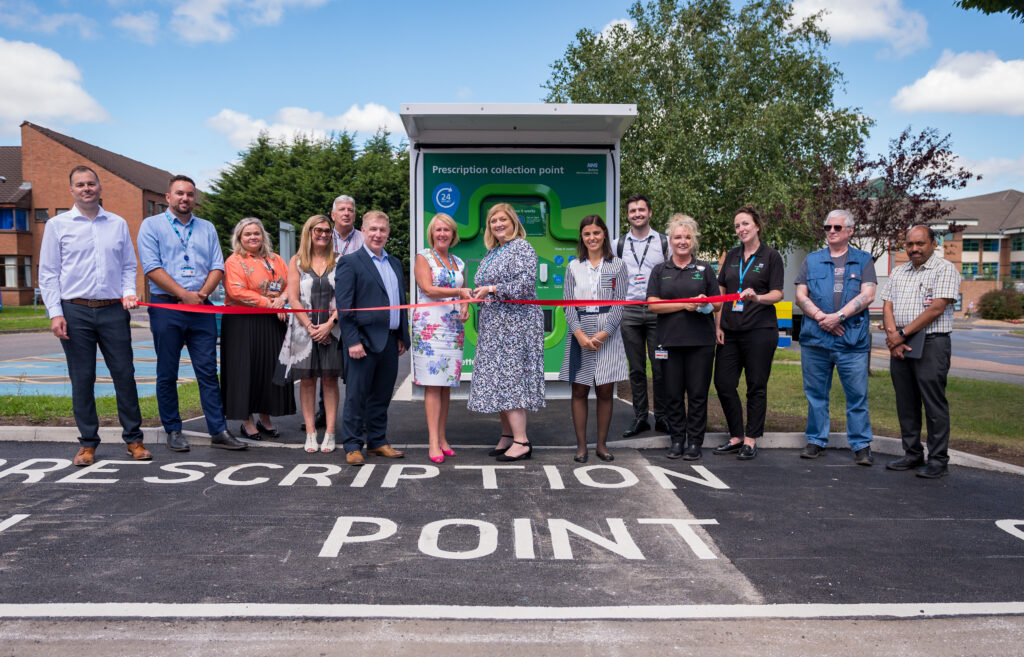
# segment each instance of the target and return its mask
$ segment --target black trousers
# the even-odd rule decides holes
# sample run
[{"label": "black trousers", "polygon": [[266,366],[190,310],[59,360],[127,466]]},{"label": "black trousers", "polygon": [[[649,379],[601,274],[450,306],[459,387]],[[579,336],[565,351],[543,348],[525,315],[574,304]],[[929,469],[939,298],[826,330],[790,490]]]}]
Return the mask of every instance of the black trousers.
[{"label": "black trousers", "polygon": [[702,445],[707,425],[707,404],[714,360],[715,349],[714,345],[687,347],[668,347],[668,361],[659,361],[665,364],[664,370],[666,391],[666,418],[672,430],[672,442]]},{"label": "black trousers", "polygon": [[650,409],[648,395],[647,360],[650,359],[653,385],[654,399],[653,409],[656,419],[666,415],[665,384],[663,373],[663,361],[654,359],[657,346],[657,316],[645,307],[624,306],[620,328],[629,369],[629,380],[631,388],[633,409],[636,417],[646,419]]},{"label": "black trousers", "polygon": [[399,332],[391,331],[385,348],[380,352],[374,353],[367,350],[365,357],[359,359],[347,358],[345,398],[341,433],[346,453],[360,450],[363,445],[364,428],[367,448],[374,449],[388,444],[387,433],[388,408],[392,398],[397,377],[399,359],[397,341]]},{"label": "black trousers", "polygon": [[143,440],[140,411],[134,371],[129,312],[119,304],[93,308],[64,301],[62,307],[67,327],[68,338],[60,341],[66,356],[72,388],[73,415],[80,434],[80,444],[84,447],[96,447],[100,441],[98,434],[99,423],[95,403],[96,357],[98,346],[114,384],[119,421],[123,429],[122,438],[127,443]]},{"label": "black trousers", "polygon": [[951,355],[951,342],[949,334],[931,334],[926,336],[921,359],[902,359],[890,358],[890,373],[894,389],[903,445],[906,455],[913,457],[922,457],[924,452],[921,440],[922,419],[921,412],[923,404],[927,432],[928,460],[948,464],[949,420],[949,408],[945,391]]},{"label": "black trousers", "polygon": [[[714,376],[715,387],[732,437],[760,438],[763,434],[766,414],[767,387],[774,355],[778,342],[778,329],[771,327],[741,331],[724,331],[725,343],[717,346]],[[741,371],[745,373],[747,405],[747,420],[745,430],[743,419],[743,406],[737,390]]]}]

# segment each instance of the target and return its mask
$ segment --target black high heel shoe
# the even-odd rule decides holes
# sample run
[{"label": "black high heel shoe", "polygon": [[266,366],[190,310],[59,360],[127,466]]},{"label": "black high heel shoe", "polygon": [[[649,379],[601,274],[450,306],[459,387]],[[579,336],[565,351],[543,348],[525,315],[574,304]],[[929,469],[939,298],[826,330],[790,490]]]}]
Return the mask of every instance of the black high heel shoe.
[{"label": "black high heel shoe", "polygon": [[279,431],[275,428],[273,429],[269,429],[264,426],[260,420],[257,420],[256,425],[255,425],[258,433],[274,439],[279,439],[280,435]]},{"label": "black high heel shoe", "polygon": [[[507,447],[503,448],[497,447],[489,451],[488,454],[489,457],[496,457],[504,454],[511,446],[511,444]],[[511,435],[502,434],[501,438],[507,437],[512,438],[514,442],[514,437]]]},{"label": "black high heel shoe", "polygon": [[498,455],[495,460],[499,461],[506,462],[530,459],[532,454],[532,446],[530,442],[521,442],[513,440],[514,444],[525,445],[528,447],[527,451],[518,456],[511,457],[504,453]]},{"label": "black high heel shoe", "polygon": [[257,441],[261,440],[261,437],[259,431],[253,434],[249,434],[246,430],[243,423],[243,425],[241,425],[239,430],[242,437],[251,440]]}]

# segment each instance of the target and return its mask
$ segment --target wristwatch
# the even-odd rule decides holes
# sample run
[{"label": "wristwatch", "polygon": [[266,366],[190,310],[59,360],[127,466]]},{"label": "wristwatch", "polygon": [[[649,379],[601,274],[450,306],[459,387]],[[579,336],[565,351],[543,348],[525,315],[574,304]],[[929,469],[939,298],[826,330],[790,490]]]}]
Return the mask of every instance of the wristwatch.
[{"label": "wristwatch", "polygon": [[842,321],[846,321],[847,318],[845,314],[841,312],[837,313],[840,320]]},{"label": "wristwatch", "polygon": [[906,338],[906,336],[903,329],[901,328],[897,331],[901,338]]}]

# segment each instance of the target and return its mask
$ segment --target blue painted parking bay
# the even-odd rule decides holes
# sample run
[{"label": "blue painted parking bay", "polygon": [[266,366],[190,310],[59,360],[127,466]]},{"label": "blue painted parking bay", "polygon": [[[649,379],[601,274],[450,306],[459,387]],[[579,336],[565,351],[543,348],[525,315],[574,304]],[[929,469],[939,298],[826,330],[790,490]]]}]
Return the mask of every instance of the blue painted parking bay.
[{"label": "blue painted parking bay", "polygon": [[[0,360],[0,395],[38,395],[71,396],[71,386],[65,356],[62,350],[52,353],[9,360]],[[156,358],[153,341],[133,342],[135,374],[139,397],[155,395],[156,383]],[[97,379],[95,395],[100,396],[114,396],[114,386],[101,354],[97,351]],[[179,384],[195,380],[187,348],[182,353],[179,372]]]},{"label": "blue painted parking bay", "polygon": [[665,459],[663,451],[614,448],[614,463],[575,464],[569,447],[536,448],[532,460],[498,464],[480,448],[462,447],[440,466],[427,462],[425,449],[413,445],[404,460],[371,457],[363,469],[346,466],[341,452],[309,454],[289,447],[256,447],[234,454],[196,445],[189,454],[175,454],[156,444],[152,463],[127,461],[117,443],[103,443],[92,468],[73,468],[71,443],[7,443],[0,459],[0,571],[4,583],[0,617],[60,615],[143,616],[212,615],[623,618],[759,615],[847,616],[1024,613],[1024,502],[1019,475],[960,468],[938,482],[851,463],[848,452],[834,451],[815,461],[800,460],[795,449],[762,450],[754,463],[706,454],[698,465]]}]

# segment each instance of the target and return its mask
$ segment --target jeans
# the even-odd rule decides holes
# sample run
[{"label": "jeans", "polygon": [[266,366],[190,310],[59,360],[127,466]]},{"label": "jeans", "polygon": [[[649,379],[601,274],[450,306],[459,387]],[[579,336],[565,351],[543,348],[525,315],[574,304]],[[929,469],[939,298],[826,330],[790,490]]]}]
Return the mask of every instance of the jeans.
[{"label": "jeans", "polygon": [[804,391],[808,401],[808,414],[806,432],[807,442],[823,447],[827,446],[830,429],[829,402],[833,371],[837,371],[846,397],[846,427],[848,440],[851,450],[855,451],[869,446],[873,439],[868,404],[868,368],[870,352],[852,352],[832,351],[815,347],[802,346],[801,351]]}]

